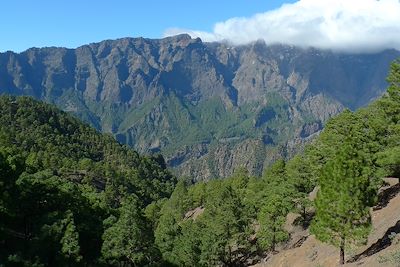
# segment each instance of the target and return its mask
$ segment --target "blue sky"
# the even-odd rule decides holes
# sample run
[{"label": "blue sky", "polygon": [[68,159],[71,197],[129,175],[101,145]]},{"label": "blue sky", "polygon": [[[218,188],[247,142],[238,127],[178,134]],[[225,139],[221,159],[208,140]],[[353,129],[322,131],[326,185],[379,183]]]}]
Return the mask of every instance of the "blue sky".
[{"label": "blue sky", "polygon": [[199,37],[204,41],[227,41],[234,45],[247,43],[262,39],[268,44],[281,43],[303,47],[312,47],[347,52],[376,52],[386,49],[400,49],[400,0],[204,0],[198,1],[180,0],[7,0],[2,0],[0,20],[0,52],[9,50],[19,52],[31,47],[60,46],[71,48],[94,42],[125,37],[137,37],[158,38],[185,32],[194,37]]},{"label": "blue sky", "polygon": [[292,3],[296,1],[270,0],[203,0],[199,1],[157,0],[27,0],[3,0],[1,4],[0,29],[0,52],[10,50],[19,52],[31,47],[56,46],[63,46],[72,48],[92,42],[123,37],[136,37],[141,36],[151,38],[161,38],[166,28],[180,28],[193,29],[211,32],[215,23],[234,17],[249,17],[255,14],[278,8],[284,3]]}]

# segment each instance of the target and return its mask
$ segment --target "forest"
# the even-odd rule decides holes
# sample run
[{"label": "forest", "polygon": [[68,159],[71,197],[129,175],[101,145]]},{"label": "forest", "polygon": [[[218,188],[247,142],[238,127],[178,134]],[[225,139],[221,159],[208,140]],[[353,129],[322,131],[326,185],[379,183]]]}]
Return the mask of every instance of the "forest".
[{"label": "forest", "polygon": [[[0,266],[246,266],[269,253],[274,253],[277,247],[291,238],[284,228],[288,212],[294,212],[300,215],[296,223],[305,228],[310,227],[312,233],[320,240],[337,246],[340,264],[344,264],[346,247],[363,243],[371,230],[370,208],[376,203],[378,190],[383,182],[382,177],[400,177],[400,61],[394,61],[389,72],[387,93],[371,104],[354,112],[347,109],[327,122],[322,133],[299,154],[287,161],[278,160],[259,177],[253,177],[240,165],[229,178],[195,183],[191,177],[175,177],[169,172],[161,155],[141,156],[130,148],[121,145],[109,135],[102,134],[52,106],[26,97],[0,96]],[[309,200],[309,193],[318,190],[315,201]]]}]

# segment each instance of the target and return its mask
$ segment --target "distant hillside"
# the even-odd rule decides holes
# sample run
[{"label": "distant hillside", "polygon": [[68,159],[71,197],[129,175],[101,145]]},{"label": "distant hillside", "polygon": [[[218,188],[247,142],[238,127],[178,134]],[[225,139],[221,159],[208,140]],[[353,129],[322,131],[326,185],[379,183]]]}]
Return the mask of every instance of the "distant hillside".
[{"label": "distant hillside", "polygon": [[329,120],[320,135],[300,154],[287,161],[278,160],[264,172],[263,177],[252,177],[245,169],[239,169],[230,177],[190,185],[183,180],[179,181],[169,200],[162,206],[154,233],[156,243],[165,260],[176,266],[254,266],[324,266],[385,266],[400,266],[400,223],[398,213],[400,202],[400,186],[398,177],[400,173],[400,61],[392,63],[388,79],[389,85],[386,94],[366,107],[354,112],[347,110]]},{"label": "distant hillside", "polygon": [[[103,190],[108,182],[116,182],[117,176],[122,175],[130,170],[136,172],[136,181],[132,181],[137,189],[135,193],[139,195],[146,204],[156,199],[168,196],[173,189],[174,178],[165,168],[165,164],[160,157],[142,157],[135,151],[125,146],[118,144],[111,135],[101,134],[91,127],[81,122],[69,114],[65,113],[50,105],[39,102],[28,97],[20,97],[16,98],[0,96],[0,146],[11,153],[18,154],[32,172],[48,169],[59,172],[65,169],[67,173],[77,169],[78,174],[71,174],[71,178],[88,182]],[[87,171],[79,173],[80,168]],[[92,174],[89,169],[94,169]],[[162,195],[157,196],[157,192]]]},{"label": "distant hillside", "polygon": [[[264,172],[263,177],[254,177],[244,168],[237,168],[230,178],[194,183],[184,177],[178,181],[166,170],[166,165],[162,156],[143,157],[127,147],[117,143],[111,135],[102,134],[82,123],[67,113],[28,97],[0,96],[0,263],[6,266],[247,266],[267,259],[266,263],[280,264],[290,258],[303,263],[330,264],[336,262],[356,264],[367,263],[398,264],[398,244],[399,222],[397,217],[399,184],[384,189],[384,177],[400,177],[400,62],[396,61],[392,64],[388,77],[389,86],[385,95],[373,103],[354,112],[347,110],[328,121],[323,131],[304,152],[287,161],[278,160]],[[333,259],[333,248],[321,244],[308,234],[308,230],[317,238],[336,247],[336,260]],[[315,198],[309,198],[309,192],[317,192]]]},{"label": "distant hillside", "polygon": [[0,54],[0,92],[18,95],[28,95],[55,104],[64,110],[75,114],[101,131],[112,134],[121,142],[129,145],[143,153],[161,152],[166,156],[168,165],[176,168],[177,173],[199,179],[230,176],[237,166],[244,166],[253,174],[260,175],[264,167],[280,157],[289,157],[305,142],[321,130],[327,119],[341,111],[345,107],[355,109],[366,104],[382,94],[386,86],[385,77],[390,62],[400,56],[400,51],[390,50],[375,54],[360,55],[340,54],[312,49],[305,50],[283,45],[268,46],[261,42],[235,47],[219,43],[204,43],[199,39],[191,39],[187,34],[158,40],[126,38],[87,45],[75,49],[55,48],[33,48],[19,54],[8,52]]},{"label": "distant hillside", "polygon": [[[157,249],[153,250],[153,236],[150,222],[145,219],[143,213],[144,208],[151,203],[170,196],[177,180],[167,171],[162,157],[143,157],[128,147],[118,144],[112,136],[101,134],[68,114],[50,105],[41,103],[28,97],[10,97],[0,96],[0,260],[1,266],[104,266],[104,262],[115,259],[115,255],[107,254],[109,250],[103,248],[116,241],[112,226],[117,225],[127,205],[134,210],[129,224],[138,228],[142,234],[134,237],[142,246],[141,253],[157,257]],[[140,262],[144,259],[136,259]]]}]

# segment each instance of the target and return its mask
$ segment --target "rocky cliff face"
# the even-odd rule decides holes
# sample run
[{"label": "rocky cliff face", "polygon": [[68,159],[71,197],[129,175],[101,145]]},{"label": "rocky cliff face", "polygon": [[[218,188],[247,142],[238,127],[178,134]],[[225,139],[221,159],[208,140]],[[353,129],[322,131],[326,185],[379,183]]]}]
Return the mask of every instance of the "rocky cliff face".
[{"label": "rocky cliff face", "polygon": [[355,109],[366,104],[383,93],[386,86],[385,79],[390,61],[400,56],[399,51],[389,50],[376,54],[360,55],[338,54],[330,52],[279,45],[269,46],[262,42],[236,47],[218,43],[204,43],[199,39],[191,39],[187,34],[158,40],[135,38],[126,38],[87,45],[75,49],[55,48],[33,48],[19,54],[11,52],[0,53],[0,92],[18,95],[27,95],[56,104],[63,109],[73,113],[102,131],[112,133],[121,142],[128,144],[143,153],[162,152],[170,165],[181,175],[191,176],[195,179],[206,179],[230,175],[234,169],[242,165],[255,174],[261,174],[263,167],[279,157],[288,157],[321,129],[326,120],[346,107]]}]

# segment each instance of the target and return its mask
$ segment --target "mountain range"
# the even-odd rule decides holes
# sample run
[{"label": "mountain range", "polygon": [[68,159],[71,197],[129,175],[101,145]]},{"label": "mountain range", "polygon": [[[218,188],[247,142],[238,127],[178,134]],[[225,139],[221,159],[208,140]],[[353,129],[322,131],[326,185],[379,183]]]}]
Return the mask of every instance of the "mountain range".
[{"label": "mountain range", "polygon": [[230,176],[236,167],[245,166],[253,175],[260,175],[264,167],[281,157],[290,157],[319,132],[327,120],[346,108],[353,110],[364,106],[384,93],[386,85],[385,78],[391,61],[400,56],[400,51],[388,50],[372,54],[344,54],[310,48],[306,49],[284,45],[268,45],[261,41],[241,46],[232,46],[226,43],[206,43],[185,34],[161,39],[127,38],[99,42],[72,49],[52,47],[46,48],[32,48],[21,53],[8,52],[0,53],[0,93],[16,95],[27,95],[55,104],[62,109],[74,114],[100,131],[114,135],[117,140],[132,147],[142,153],[163,153],[168,165],[181,175],[196,180]]}]

